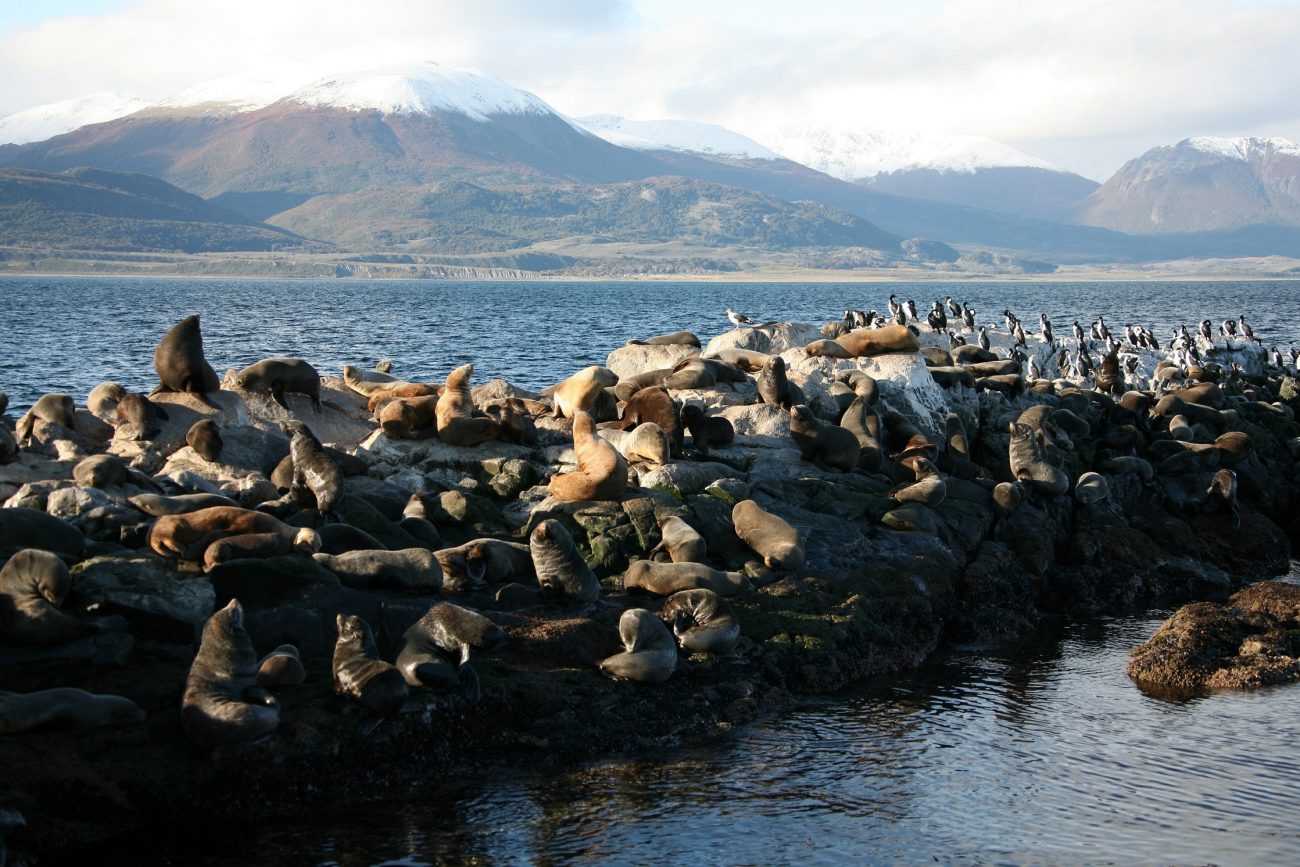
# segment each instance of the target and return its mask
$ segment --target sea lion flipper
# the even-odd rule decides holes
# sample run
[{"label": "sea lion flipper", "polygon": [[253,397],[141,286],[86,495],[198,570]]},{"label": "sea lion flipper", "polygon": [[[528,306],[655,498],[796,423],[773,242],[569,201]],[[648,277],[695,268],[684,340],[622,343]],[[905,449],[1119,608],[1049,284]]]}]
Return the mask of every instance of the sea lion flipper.
[{"label": "sea lion flipper", "polygon": [[473,666],[466,663],[459,668],[458,675],[465,699],[470,703],[478,703],[481,698],[481,687],[479,678]]},{"label": "sea lion flipper", "polygon": [[291,412],[291,409],[287,403],[283,389],[274,389],[271,395],[275,403],[276,403],[286,410]]},{"label": "sea lion flipper", "polygon": [[318,415],[322,413],[323,410],[321,401],[319,396],[311,396],[314,412]]}]

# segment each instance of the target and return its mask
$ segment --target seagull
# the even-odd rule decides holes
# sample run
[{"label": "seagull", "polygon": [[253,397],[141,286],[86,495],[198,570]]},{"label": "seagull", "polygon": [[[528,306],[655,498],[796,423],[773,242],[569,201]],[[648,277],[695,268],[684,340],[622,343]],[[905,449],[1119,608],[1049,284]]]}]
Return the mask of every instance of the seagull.
[{"label": "seagull", "polygon": [[730,308],[726,308],[726,314],[729,319],[735,326],[752,325],[754,321],[748,317]]}]

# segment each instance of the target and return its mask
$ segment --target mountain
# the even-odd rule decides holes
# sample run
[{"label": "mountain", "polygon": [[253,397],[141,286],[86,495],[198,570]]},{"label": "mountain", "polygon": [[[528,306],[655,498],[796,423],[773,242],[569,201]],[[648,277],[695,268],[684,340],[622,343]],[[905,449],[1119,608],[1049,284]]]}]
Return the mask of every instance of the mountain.
[{"label": "mountain", "polygon": [[1164,235],[1193,232],[1230,231],[1256,226],[1300,227],[1300,146],[1282,138],[1225,138],[1197,137],[1152,149],[1128,163],[1075,209],[1077,222],[1140,235]]},{"label": "mountain", "polygon": [[996,140],[976,135],[945,135],[867,130],[828,130],[786,127],[765,140],[781,155],[841,179],[858,183],[880,192],[1044,219],[1058,219],[1099,186],[1096,182],[1057,167]]},{"label": "mountain", "polygon": [[715,124],[671,119],[644,121],[631,120],[615,115],[602,114],[576,118],[577,123],[590,132],[615,145],[636,150],[663,150],[689,152],[717,156],[750,159],[780,159],[777,154],[752,139]]},{"label": "mountain", "polygon": [[0,119],[0,145],[42,141],[87,125],[113,120],[146,108],[151,103],[142,97],[113,91],[105,91],[73,99],[65,100],[24,110]]},{"label": "mountain", "polygon": [[327,237],[350,249],[388,249],[411,253],[441,252],[472,253],[518,249],[535,243],[570,238],[591,238],[602,244],[677,244],[699,247],[740,246],[775,252],[814,247],[864,247],[897,251],[901,240],[850,214],[812,202],[793,203],[741,189],[676,177],[660,177],[630,182],[593,186],[540,184],[507,189],[492,189],[460,180],[393,191],[364,191],[336,196],[322,196],[277,216],[277,223],[310,237]]},{"label": "mountain", "polygon": [[86,250],[211,252],[218,251],[261,251],[292,248],[320,248],[285,230],[264,226],[152,177],[81,168],[58,174],[0,168],[0,241],[7,246]]}]

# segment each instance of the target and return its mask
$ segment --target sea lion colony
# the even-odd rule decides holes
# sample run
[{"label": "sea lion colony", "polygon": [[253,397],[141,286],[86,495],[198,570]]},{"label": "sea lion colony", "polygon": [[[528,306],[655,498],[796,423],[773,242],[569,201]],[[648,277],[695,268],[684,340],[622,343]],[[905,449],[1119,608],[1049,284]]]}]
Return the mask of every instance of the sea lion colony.
[{"label": "sea lion colony", "polygon": [[[603,650],[582,649],[589,672],[659,684],[679,670],[679,652],[725,657],[761,640],[764,595],[788,595],[871,560],[919,563],[935,545],[961,556],[931,557],[933,569],[968,574],[955,589],[971,630],[988,608],[1034,607],[1029,597],[991,602],[969,576],[989,550],[1037,576],[1070,557],[1132,569],[1133,551],[1117,549],[1126,525],[1174,520],[1231,551],[1244,526],[1281,535],[1263,514],[1285,515],[1296,487],[1295,354],[1268,353],[1246,336],[1244,323],[1175,331],[1168,344],[1131,325],[1119,340],[1101,320],[1057,337],[1045,315],[1033,333],[1007,310],[1003,327],[977,326],[969,306],[936,302],[923,321],[891,296],[888,316],[854,311],[820,329],[788,323],[744,324],[705,347],[689,332],[637,340],[537,395],[498,381],[475,389],[472,363],[450,370],[444,382],[413,382],[351,365],[326,382],[302,359],[270,359],[218,380],[204,353],[197,315],[183,320],[161,340],[154,358],[161,385],[148,399],[106,382],[79,412],[68,395],[46,394],[16,423],[0,424],[0,555],[0,663],[15,647],[35,659],[85,660],[84,642],[110,634],[159,638],[149,604],[118,593],[102,575],[138,572],[202,584],[207,594],[176,619],[201,635],[187,678],[176,684],[185,734],[205,748],[274,735],[283,715],[276,691],[324,684],[374,718],[398,715],[420,689],[478,699],[482,686],[473,661],[546,623],[600,623]],[[0,733],[63,721],[120,725],[140,716],[127,698],[100,705],[52,681],[48,700],[0,693]],[[287,596],[311,624],[276,619]],[[288,635],[304,647],[284,643],[259,663],[254,637],[268,649]]]}]

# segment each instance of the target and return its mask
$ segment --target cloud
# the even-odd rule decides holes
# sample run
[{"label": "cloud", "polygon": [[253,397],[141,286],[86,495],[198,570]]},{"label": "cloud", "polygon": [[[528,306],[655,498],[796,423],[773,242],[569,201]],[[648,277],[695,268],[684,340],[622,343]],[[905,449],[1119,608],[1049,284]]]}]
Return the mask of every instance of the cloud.
[{"label": "cloud", "polygon": [[1116,147],[1172,141],[1193,134],[1248,134],[1260,131],[1300,138],[1300,66],[1291,59],[1300,38],[1300,7],[1239,0],[1053,0],[918,0],[901,12],[897,3],[836,0],[790,4],[658,0],[567,0],[539,3],[522,0],[368,0],[224,0],[145,0],[103,15],[59,18],[0,34],[0,114],[101,89],[131,90],[156,99],[203,80],[282,56],[330,71],[416,59],[479,68],[535,93],[570,115],[607,112],[642,118],[673,116],[717,122],[762,139],[762,131],[791,124],[899,128],[982,134],[1014,143],[1066,165],[1088,165],[1094,177],[1123,161]]}]

